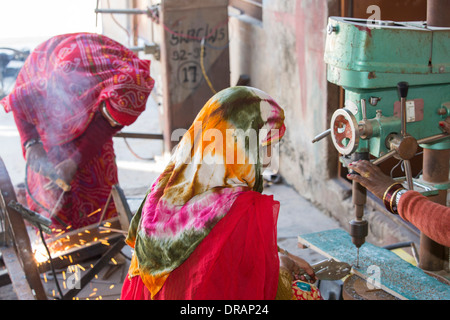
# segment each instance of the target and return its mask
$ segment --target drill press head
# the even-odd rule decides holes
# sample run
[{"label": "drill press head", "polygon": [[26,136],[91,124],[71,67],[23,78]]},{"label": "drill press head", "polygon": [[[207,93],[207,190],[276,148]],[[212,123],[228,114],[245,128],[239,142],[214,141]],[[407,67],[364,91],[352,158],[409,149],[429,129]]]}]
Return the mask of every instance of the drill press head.
[{"label": "drill press head", "polygon": [[[369,20],[337,17],[330,17],[324,59],[327,65],[327,77],[329,81],[345,89],[345,107],[336,111],[332,118],[330,129],[333,143],[338,151],[346,157],[354,153],[368,152],[374,157],[381,157],[393,150],[410,150],[409,146],[414,146],[411,139],[405,139],[408,135],[420,143],[426,138],[443,133],[437,124],[450,116],[450,49],[450,28],[441,28],[429,27],[423,22],[402,22],[380,21],[375,25]],[[450,149],[450,138],[425,145],[430,149]],[[402,99],[405,99],[405,127],[402,122]],[[398,158],[409,158],[408,153]]]},{"label": "drill press head", "polygon": [[[405,161],[405,167],[409,167],[409,160],[415,156],[419,146],[431,149],[450,149],[450,139],[443,137],[438,123],[450,116],[450,41],[450,28],[437,28],[429,27],[423,22],[405,22],[379,21],[375,25],[370,20],[336,17],[330,17],[324,58],[327,65],[327,80],[345,89],[345,107],[337,110],[332,117],[329,131],[333,144],[342,156],[341,160],[344,166],[355,160],[355,155],[362,154],[371,155],[376,158],[375,165],[391,156]],[[353,190],[353,200],[356,210],[356,218],[350,222],[350,234],[353,242],[358,249],[363,245],[368,234],[368,223],[363,218],[363,213],[366,195],[354,181]],[[408,186],[412,186],[410,169],[406,174]],[[441,136],[437,141],[436,136]]]}]

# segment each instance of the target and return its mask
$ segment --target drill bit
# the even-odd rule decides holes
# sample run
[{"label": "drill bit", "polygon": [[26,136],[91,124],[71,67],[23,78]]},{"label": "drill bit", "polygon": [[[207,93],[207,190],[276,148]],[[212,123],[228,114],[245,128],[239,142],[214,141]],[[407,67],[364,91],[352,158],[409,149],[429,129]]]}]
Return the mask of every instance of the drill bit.
[{"label": "drill bit", "polygon": [[359,246],[357,249],[357,255],[356,268],[359,268]]}]

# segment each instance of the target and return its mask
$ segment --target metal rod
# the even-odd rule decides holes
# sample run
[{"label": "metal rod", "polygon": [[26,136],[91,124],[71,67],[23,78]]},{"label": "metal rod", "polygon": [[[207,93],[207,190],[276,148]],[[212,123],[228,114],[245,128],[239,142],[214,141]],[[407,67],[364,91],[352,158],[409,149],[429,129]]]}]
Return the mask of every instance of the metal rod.
[{"label": "metal rod", "polygon": [[57,201],[50,214],[50,218],[53,218],[55,215],[57,211],[58,210],[65,193],[65,191],[62,191]]},{"label": "metal rod", "polygon": [[395,150],[391,150],[386,154],[380,157],[373,161],[374,166],[375,165],[378,165],[386,160],[390,158],[396,154],[396,152]]},{"label": "metal rod", "polygon": [[312,144],[313,143],[317,142],[330,135],[331,135],[331,128],[318,135],[312,140]]},{"label": "metal rod", "polygon": [[99,13],[116,14],[148,14],[149,9],[144,10],[140,9],[95,9],[95,13]]},{"label": "metal rod", "polygon": [[404,160],[403,163],[404,163],[406,179],[408,185],[408,189],[410,190],[414,190],[414,187],[412,173],[411,164],[409,160]]},{"label": "metal rod", "polygon": [[432,136],[418,140],[417,142],[419,145],[422,144],[428,144],[442,139],[450,137],[450,135],[446,133],[442,133],[444,134],[440,134]]},{"label": "metal rod", "polygon": [[361,99],[361,107],[362,115],[363,119],[362,119],[365,123],[367,120],[367,114],[366,101],[365,99]]},{"label": "metal rod", "polygon": [[[354,206],[355,214],[355,218],[349,222],[350,226],[350,234],[352,239],[352,243],[356,246],[357,250],[356,263],[356,268],[359,268],[359,248],[365,243],[365,239],[368,234],[368,222],[364,218],[364,207],[366,203],[367,193],[367,189],[357,182],[353,180],[352,187],[352,199]],[[355,153],[351,156],[353,161],[362,160],[369,160],[369,152],[363,152],[361,153]]]},{"label": "metal rod", "polygon": [[24,207],[23,205],[13,200],[11,200],[8,205],[10,207],[21,213],[23,217],[29,221],[33,221],[42,224],[46,226],[50,226],[53,222],[51,220],[41,215],[36,212]]},{"label": "metal rod", "polygon": [[128,236],[128,232],[123,230],[122,230],[108,227],[104,227],[100,226],[98,230],[109,231],[122,234],[126,236],[127,234]]},{"label": "metal rod", "polygon": [[107,210],[109,207],[112,197],[112,192],[110,192],[110,193],[105,204],[100,218],[97,224],[97,226],[98,228],[101,224],[105,215]]},{"label": "metal rod", "polygon": [[406,98],[401,98],[401,118],[402,116],[401,123],[401,134],[404,138],[405,137],[407,132],[406,129],[406,122],[407,124],[406,115]]},{"label": "metal rod", "polygon": [[155,134],[137,133],[131,133],[119,132],[115,134],[114,137],[133,138],[144,139],[148,139],[163,140],[164,138],[163,134]]},{"label": "metal rod", "polygon": [[420,261],[419,258],[419,254],[417,249],[414,243],[415,242],[411,242],[411,248],[412,254],[415,260],[417,265],[419,265]]}]

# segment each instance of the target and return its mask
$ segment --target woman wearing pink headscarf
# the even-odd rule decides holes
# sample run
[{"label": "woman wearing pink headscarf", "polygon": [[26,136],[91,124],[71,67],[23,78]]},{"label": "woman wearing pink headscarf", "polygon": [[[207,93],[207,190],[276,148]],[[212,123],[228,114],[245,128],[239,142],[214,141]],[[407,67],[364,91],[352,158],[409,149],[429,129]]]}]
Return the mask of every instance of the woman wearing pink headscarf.
[{"label": "woman wearing pink headscarf", "polygon": [[[55,227],[75,229],[98,222],[101,213],[90,215],[96,210],[104,206],[112,186],[118,183],[112,136],[125,126],[132,124],[145,109],[147,99],[155,83],[150,74],[150,61],[139,59],[133,52],[114,41],[102,35],[86,33],[77,33],[56,36],[39,45],[28,58],[19,74],[13,91],[0,102],[4,107],[6,112],[12,112],[20,135],[24,156],[27,161],[27,184],[29,191],[27,198],[30,208],[47,216],[51,216]],[[62,190],[56,188],[48,189],[49,179],[38,173],[50,164],[66,183],[70,184],[70,191],[61,194]],[[115,213],[112,207],[106,214],[106,219]],[[61,196],[60,206],[53,210]]]}]

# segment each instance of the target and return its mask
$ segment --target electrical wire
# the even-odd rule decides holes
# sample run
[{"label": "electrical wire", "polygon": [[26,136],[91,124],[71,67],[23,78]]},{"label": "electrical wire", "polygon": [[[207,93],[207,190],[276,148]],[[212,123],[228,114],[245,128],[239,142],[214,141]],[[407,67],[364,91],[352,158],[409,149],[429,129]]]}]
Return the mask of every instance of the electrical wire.
[{"label": "electrical wire", "polygon": [[[213,28],[209,34],[203,37],[194,36],[176,32],[160,21],[159,17],[150,9],[148,11],[149,15],[147,16],[154,22],[161,25],[168,32],[173,35],[184,38],[194,40],[201,41],[201,47],[200,62],[203,75],[209,87],[214,94],[218,93],[214,88],[206,72],[204,64],[204,55],[205,45],[213,49],[217,50],[221,50],[226,49],[229,45],[229,41],[225,46],[219,47],[215,47],[207,43],[205,44],[206,40],[213,36],[219,28],[228,23],[229,18],[225,19],[226,20],[220,22]],[[113,21],[123,30],[127,33],[128,38],[130,43],[131,37],[129,31],[125,28],[114,18],[113,14],[111,14]],[[126,141],[127,146],[130,150],[137,158],[142,159],[133,152]],[[110,8],[109,0],[107,2],[108,8]]]},{"label": "electrical wire", "polygon": [[[130,46],[131,40],[131,36],[128,30],[119,23],[116,19],[114,15],[114,14],[111,13],[110,15],[113,22],[127,34],[128,39],[128,43]],[[111,1],[107,0],[108,9],[110,9],[110,2]]]},{"label": "electrical wire", "polygon": [[204,37],[201,41],[201,46],[200,61],[202,72],[205,79],[209,87],[213,93],[214,94],[218,93],[217,92],[214,88],[206,72],[204,65],[204,47],[205,39]]},{"label": "electrical wire", "polygon": [[391,168],[390,175],[392,179],[393,177],[393,173],[394,171],[399,165],[403,163],[403,162],[401,159],[396,165]]},{"label": "electrical wire", "polygon": [[213,36],[219,28],[228,23],[229,18],[225,19],[226,20],[220,22],[213,28],[209,34],[203,37],[194,36],[176,32],[160,21],[159,17],[156,16],[152,10],[149,10],[150,16],[149,14],[150,19],[156,23],[161,25],[166,31],[173,35],[184,38],[189,39],[200,41],[201,45],[200,62],[202,73],[207,83],[213,94],[217,93],[208,76],[204,64],[204,58],[205,44],[209,47],[216,50],[222,50],[228,47],[230,42],[228,42],[225,46],[221,47],[215,47],[207,43],[206,40]]},{"label": "electrical wire", "polygon": [[[393,178],[393,173],[398,166],[401,165],[400,167],[403,173],[404,171],[405,173],[404,162],[403,160],[400,160],[396,165],[391,168],[390,173],[390,177]],[[416,180],[422,174],[423,170],[423,169],[415,176]],[[414,155],[414,157],[415,157],[420,155],[424,153],[423,152],[419,152]]]},{"label": "electrical wire", "polygon": [[52,260],[50,252],[45,240],[45,238],[43,234],[42,228],[39,226],[39,231],[41,239],[42,242],[46,250],[47,254],[48,255],[51,269],[55,282],[58,292],[62,301],[63,298],[63,294],[57,278],[56,273]]},{"label": "electrical wire", "polygon": [[126,145],[129,150],[133,155],[134,156],[139,159],[142,160],[154,160],[154,157],[146,158],[140,156],[133,151],[126,138],[123,138]]}]

